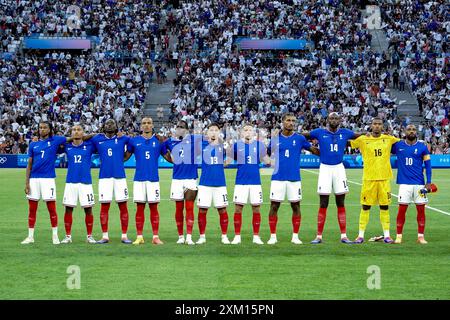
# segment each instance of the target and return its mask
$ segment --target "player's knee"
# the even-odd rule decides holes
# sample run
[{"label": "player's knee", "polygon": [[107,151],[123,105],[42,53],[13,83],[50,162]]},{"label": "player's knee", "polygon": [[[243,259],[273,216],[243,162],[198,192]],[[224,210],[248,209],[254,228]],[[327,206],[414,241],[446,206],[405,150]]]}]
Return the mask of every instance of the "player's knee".
[{"label": "player's knee", "polygon": [[219,208],[217,209],[219,214],[222,214],[226,213],[226,208]]},{"label": "player's knee", "polygon": [[339,207],[343,207],[345,202],[345,195],[337,195],[335,201],[336,199],[336,206]]},{"label": "player's knee", "polygon": [[235,213],[238,214],[242,214],[242,212],[243,206],[239,205],[235,205]]}]

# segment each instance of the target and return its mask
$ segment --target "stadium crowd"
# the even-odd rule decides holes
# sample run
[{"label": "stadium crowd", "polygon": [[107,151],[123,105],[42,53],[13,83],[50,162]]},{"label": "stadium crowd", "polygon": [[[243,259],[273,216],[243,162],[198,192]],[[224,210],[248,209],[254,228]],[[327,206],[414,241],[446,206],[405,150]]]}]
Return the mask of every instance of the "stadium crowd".
[{"label": "stadium crowd", "polygon": [[[158,84],[164,79],[164,67],[176,67],[175,91],[171,102],[171,123],[164,126],[159,132],[167,136],[173,131],[172,124],[178,119],[186,120],[199,131],[211,122],[223,122],[227,140],[237,140],[237,125],[247,120],[266,131],[276,128],[282,114],[287,111],[294,112],[299,120],[299,130],[311,130],[325,123],[327,115],[333,111],[342,112],[344,126],[356,131],[366,131],[373,116],[381,116],[394,134],[398,135],[401,129],[410,120],[397,118],[398,103],[389,96],[391,78],[396,82],[397,75],[390,73],[390,66],[398,66],[398,80],[400,84],[408,79],[406,84],[416,95],[425,120],[418,129],[434,153],[448,153],[449,104],[446,77],[446,32],[449,27],[442,1],[426,4],[416,1],[401,1],[406,7],[388,1],[381,6],[386,33],[390,42],[390,51],[380,55],[370,49],[371,36],[363,23],[359,7],[351,1],[315,1],[311,0],[283,1],[212,1],[182,2],[181,9],[171,9],[164,0],[159,7],[143,1],[43,1],[35,2],[2,0],[0,4],[5,13],[0,17],[0,35],[4,51],[22,36],[38,33],[54,36],[97,36],[95,51],[72,55],[68,53],[26,54],[11,61],[0,59],[1,83],[0,152],[21,152],[20,141],[27,142],[40,119],[52,120],[57,131],[66,134],[74,121],[83,124],[88,132],[97,132],[106,118],[114,117],[119,123],[119,127],[127,133],[137,132],[140,113],[147,87],[155,73]],[[238,51],[233,42],[236,36],[260,38],[304,38],[314,45],[315,49],[295,53],[281,52]],[[80,8],[79,29],[67,28],[67,9],[72,3]],[[173,47],[169,45],[169,37],[175,39]]]}]

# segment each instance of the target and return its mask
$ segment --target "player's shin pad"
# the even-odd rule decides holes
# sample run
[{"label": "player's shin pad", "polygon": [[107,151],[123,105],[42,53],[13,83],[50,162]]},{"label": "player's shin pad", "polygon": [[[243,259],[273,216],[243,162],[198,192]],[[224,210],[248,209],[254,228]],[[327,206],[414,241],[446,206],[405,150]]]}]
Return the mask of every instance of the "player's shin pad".
[{"label": "player's shin pad", "polygon": [[365,210],[361,209],[360,213],[359,222],[359,230],[364,231],[366,230],[367,225],[369,221],[370,210]]}]

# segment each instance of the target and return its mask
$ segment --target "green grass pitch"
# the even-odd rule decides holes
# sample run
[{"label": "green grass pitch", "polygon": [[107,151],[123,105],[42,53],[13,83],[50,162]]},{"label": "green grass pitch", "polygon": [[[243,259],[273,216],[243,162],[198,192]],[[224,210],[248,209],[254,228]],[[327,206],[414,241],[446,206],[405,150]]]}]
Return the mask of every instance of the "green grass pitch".
[{"label": "green grass pitch", "polygon": [[[52,246],[49,217],[43,202],[39,202],[34,245],[24,246],[19,243],[27,236],[27,202],[24,195],[25,169],[1,169],[0,174],[0,227],[1,247],[0,280],[2,284],[0,299],[449,299],[450,241],[449,229],[450,215],[427,209],[426,237],[428,245],[416,244],[417,225],[415,207],[410,205],[404,232],[404,244],[365,243],[361,245],[344,245],[339,242],[339,232],[334,201],[330,201],[323,244],[314,246],[308,243],[315,237],[318,203],[316,191],[317,170],[302,170],[303,199],[300,237],[305,245],[297,246],[290,243],[292,229],[290,206],[286,203],[280,207],[278,226],[278,244],[274,246],[252,244],[251,212],[249,207],[244,208],[242,234],[244,242],[238,246],[220,244],[220,230],[217,211],[211,208],[208,213],[206,245],[194,246],[176,245],[177,235],[174,219],[174,203],[168,200],[172,170],[160,170],[162,200],[159,207],[160,217],[160,235],[165,245],[156,247],[150,244],[151,231],[147,207],[144,235],[148,241],[143,247],[120,244],[120,226],[118,206],[111,204],[109,230],[112,243],[105,245],[88,245],[85,241],[84,213],[79,207],[74,211],[73,244]],[[435,169],[434,180],[440,192],[430,195],[430,206],[445,212],[450,213],[450,170]],[[360,186],[353,183],[347,199],[347,233],[352,240],[357,236],[358,226]],[[261,237],[265,242],[269,238],[268,220],[270,175],[262,174],[265,204],[262,207]],[[57,196],[60,239],[64,234],[62,197],[66,170],[60,168],[57,172]],[[67,268],[72,265],[79,266],[81,273],[81,289],[67,289]],[[367,280],[371,275],[366,271],[370,265],[379,266],[381,274],[381,289],[368,289]],[[373,207],[366,237],[382,234],[378,212]],[[101,237],[98,203],[94,208],[94,238]],[[135,239],[134,205],[130,200],[129,237]],[[235,170],[226,170],[229,198],[232,198]],[[346,170],[350,181],[361,182],[362,169]],[[391,234],[395,236],[396,198],[391,206]],[[233,236],[233,204],[228,209],[230,241]],[[134,170],[129,169],[127,173],[130,191]],[[96,191],[98,171],[93,169],[94,187]],[[194,242],[198,237],[197,219],[194,228]],[[392,181],[393,194],[399,189]]]}]

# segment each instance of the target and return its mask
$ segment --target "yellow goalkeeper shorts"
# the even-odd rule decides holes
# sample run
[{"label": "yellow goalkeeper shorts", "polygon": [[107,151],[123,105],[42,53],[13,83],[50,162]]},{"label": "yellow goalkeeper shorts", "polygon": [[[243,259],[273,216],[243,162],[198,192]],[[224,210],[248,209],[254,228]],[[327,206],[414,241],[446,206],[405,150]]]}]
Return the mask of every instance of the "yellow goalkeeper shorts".
[{"label": "yellow goalkeeper shorts", "polygon": [[367,205],[371,206],[376,205],[387,205],[391,204],[391,187],[390,180],[363,180],[361,192],[361,196],[360,200],[362,205]]}]

